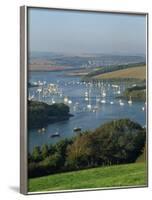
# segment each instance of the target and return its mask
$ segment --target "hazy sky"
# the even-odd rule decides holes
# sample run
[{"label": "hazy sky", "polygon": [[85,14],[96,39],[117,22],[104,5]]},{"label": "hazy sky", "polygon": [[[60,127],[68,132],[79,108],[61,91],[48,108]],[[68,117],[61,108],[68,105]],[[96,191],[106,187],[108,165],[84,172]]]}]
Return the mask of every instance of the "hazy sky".
[{"label": "hazy sky", "polygon": [[59,11],[44,9],[37,9],[29,8],[29,26],[28,24],[29,31],[29,51],[44,51],[72,53],[107,53],[140,54],[145,54],[146,48],[146,16],[142,15],[111,14],[107,13],[95,13],[81,12],[63,11]]}]

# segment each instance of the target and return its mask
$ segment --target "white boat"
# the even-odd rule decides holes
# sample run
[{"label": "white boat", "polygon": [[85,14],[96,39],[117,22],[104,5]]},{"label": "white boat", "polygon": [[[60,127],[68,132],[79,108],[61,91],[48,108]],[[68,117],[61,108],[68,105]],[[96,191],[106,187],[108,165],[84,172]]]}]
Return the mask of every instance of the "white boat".
[{"label": "white boat", "polygon": [[30,95],[30,93],[28,99],[30,101],[34,99],[34,95]]},{"label": "white boat", "polygon": [[91,109],[92,105],[91,107],[91,104],[88,104],[87,107],[89,109]]},{"label": "white boat", "polygon": [[112,101],[109,103],[112,105],[115,103]]},{"label": "white boat", "polygon": [[88,92],[85,92],[85,96],[88,96]]},{"label": "white boat", "polygon": [[39,86],[38,81],[37,83],[36,81],[32,83],[34,86]]},{"label": "white boat", "polygon": [[56,103],[54,99],[52,99],[52,104],[55,104]]},{"label": "white boat", "polygon": [[102,93],[102,97],[106,97],[106,92],[104,90]]},{"label": "white boat", "polygon": [[43,133],[44,132],[47,130],[44,128],[41,129]]},{"label": "white boat", "polygon": [[119,100],[119,102],[120,106],[124,106],[124,102],[121,101],[123,100]]},{"label": "white boat", "polygon": [[120,106],[124,106],[124,103],[122,102],[120,102]]},{"label": "white boat", "polygon": [[85,97],[85,101],[88,101],[89,100],[88,97]]},{"label": "white boat", "polygon": [[64,97],[64,103],[68,103],[68,97]]},{"label": "white boat", "polygon": [[114,88],[118,88],[120,86],[112,84],[113,89]]},{"label": "white boat", "polygon": [[72,100],[70,100],[69,99],[68,104],[72,104]]},{"label": "white boat", "polygon": [[102,99],[104,100],[101,100],[101,103],[104,104],[106,103],[106,100]]},{"label": "white boat", "polygon": [[41,87],[40,89],[39,87],[36,91],[39,93],[43,92],[42,91]]},{"label": "white boat", "polygon": [[142,110],[145,111],[145,107],[143,105]]},{"label": "white boat", "polygon": [[132,104],[132,100],[130,95],[130,98],[128,102],[129,106],[130,105]]},{"label": "white boat", "polygon": [[119,90],[118,89],[117,94],[121,94],[121,91]]}]

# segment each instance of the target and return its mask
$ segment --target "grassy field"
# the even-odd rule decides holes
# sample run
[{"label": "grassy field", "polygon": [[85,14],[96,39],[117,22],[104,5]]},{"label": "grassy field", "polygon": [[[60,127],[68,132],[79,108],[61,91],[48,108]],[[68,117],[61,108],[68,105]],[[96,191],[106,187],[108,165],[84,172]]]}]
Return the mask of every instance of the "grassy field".
[{"label": "grassy field", "polygon": [[95,188],[110,187],[127,186],[131,186],[146,185],[147,180],[146,171],[146,166],[144,162],[140,163],[128,164],[106,167],[101,167],[84,170],[82,170],[74,172],[69,172],[52,175],[47,176],[38,178],[34,178],[29,180],[29,192],[44,191],[66,190],[75,189]]},{"label": "grassy field", "polygon": [[96,79],[121,79],[119,78],[124,79],[138,79],[142,80],[146,78],[146,67],[144,66],[139,66],[141,67],[136,67],[120,70],[115,71],[106,73],[99,75],[93,77]]}]

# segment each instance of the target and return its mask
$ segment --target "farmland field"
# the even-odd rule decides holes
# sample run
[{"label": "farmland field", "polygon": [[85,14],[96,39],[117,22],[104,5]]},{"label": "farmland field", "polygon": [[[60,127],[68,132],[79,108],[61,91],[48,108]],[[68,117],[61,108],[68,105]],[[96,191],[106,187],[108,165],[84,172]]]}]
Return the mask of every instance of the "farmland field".
[{"label": "farmland field", "polygon": [[94,76],[94,78],[99,79],[121,79],[119,78],[124,79],[140,79],[142,80],[146,78],[146,67],[144,66],[139,66],[141,67],[136,67],[120,70],[115,71],[106,73],[100,75]]}]

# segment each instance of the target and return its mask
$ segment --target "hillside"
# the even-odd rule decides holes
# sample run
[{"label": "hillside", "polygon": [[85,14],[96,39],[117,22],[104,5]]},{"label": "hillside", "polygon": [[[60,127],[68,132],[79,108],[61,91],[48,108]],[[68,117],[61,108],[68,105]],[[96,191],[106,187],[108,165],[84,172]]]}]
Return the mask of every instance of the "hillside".
[{"label": "hillside", "polygon": [[60,121],[70,119],[68,118],[72,116],[69,112],[71,112],[70,111],[68,106],[62,103],[57,103],[50,105],[47,104],[42,102],[34,101],[28,101],[28,128],[40,128],[45,126],[49,123],[53,123],[57,121]]},{"label": "hillside", "polygon": [[82,170],[74,172],[69,172],[52,175],[46,176],[45,177],[29,179],[29,192],[44,191],[66,190],[75,189],[99,188],[109,187],[130,186],[146,186],[147,184],[147,179],[146,164],[144,163],[134,163],[136,164],[114,165],[116,166],[105,167],[101,167],[84,170]]},{"label": "hillside", "polygon": [[146,85],[140,85],[142,86],[137,86],[129,88],[128,88],[124,91],[122,96],[119,97],[122,98],[123,98],[127,100],[128,100],[131,96],[132,100],[142,101],[146,101]]},{"label": "hillside", "polygon": [[82,79],[88,81],[86,80],[94,79],[96,76],[104,74],[113,72],[127,69],[136,68],[145,66],[145,63],[131,63],[129,64],[112,65],[99,67],[95,69],[91,72],[84,76]]},{"label": "hillside", "polygon": [[142,80],[146,79],[146,67],[144,66],[138,66],[140,67],[136,67],[124,69],[115,71],[102,74],[94,76],[93,78],[98,79],[105,79],[103,80],[108,79],[138,79]]}]

